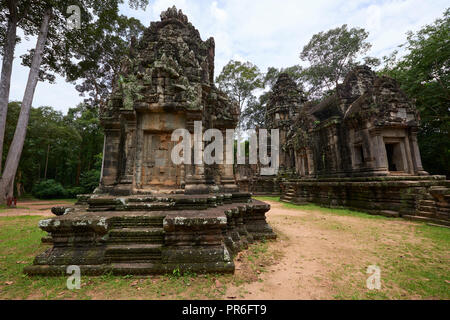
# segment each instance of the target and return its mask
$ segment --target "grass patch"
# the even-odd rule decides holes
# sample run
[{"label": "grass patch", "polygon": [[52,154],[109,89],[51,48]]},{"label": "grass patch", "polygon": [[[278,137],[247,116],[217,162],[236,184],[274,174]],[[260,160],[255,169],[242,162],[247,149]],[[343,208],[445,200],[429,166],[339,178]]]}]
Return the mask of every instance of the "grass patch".
[{"label": "grass patch", "polygon": [[18,206],[14,207],[10,207],[4,204],[0,204],[0,212],[3,212],[7,210],[11,210],[24,209],[30,209],[27,207]]},{"label": "grass patch", "polygon": [[307,211],[318,211],[322,213],[339,215],[344,216],[351,216],[361,218],[371,219],[384,220],[388,220],[386,219],[392,220],[392,218],[388,218],[383,216],[377,215],[373,215],[366,213],[344,208],[329,208],[323,207],[313,204],[302,205],[298,205],[287,203],[283,203],[283,207],[290,209],[295,209]]},{"label": "grass patch", "polygon": [[229,285],[240,286],[251,281],[258,281],[258,273],[265,272],[266,266],[278,260],[267,241],[250,245],[249,250],[240,254],[241,265],[245,272],[238,272],[234,275],[221,275],[217,274],[199,275],[192,273],[181,273],[178,269],[167,275],[142,277],[136,276],[115,276],[108,274],[97,277],[82,276],[80,290],[68,290],[66,286],[67,277],[50,277],[30,276],[23,274],[23,268],[31,263],[36,255],[50,248],[39,241],[46,234],[37,227],[38,222],[43,217],[33,216],[9,216],[0,218],[0,299],[223,299]]},{"label": "grass patch", "polygon": [[259,196],[261,197],[257,196],[259,197],[253,197],[253,199],[261,201],[269,201],[280,202],[280,197],[278,196],[279,197],[269,196]]},{"label": "grass patch", "polygon": [[284,208],[289,209],[293,209],[307,211],[311,212],[312,211],[318,211],[322,213],[332,214],[346,216],[352,216],[362,218],[372,219],[387,220],[387,219],[391,220],[394,218],[388,218],[383,216],[377,215],[373,215],[366,213],[344,208],[328,208],[313,204],[299,205],[283,202],[280,201],[280,197],[253,197],[254,199],[262,201],[269,201],[278,202],[282,204]]}]

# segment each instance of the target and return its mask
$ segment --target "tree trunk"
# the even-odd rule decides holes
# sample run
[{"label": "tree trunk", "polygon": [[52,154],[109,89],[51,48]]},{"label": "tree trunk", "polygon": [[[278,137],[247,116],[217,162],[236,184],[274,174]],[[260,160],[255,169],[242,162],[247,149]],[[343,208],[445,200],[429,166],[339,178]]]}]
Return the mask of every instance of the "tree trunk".
[{"label": "tree trunk", "polygon": [[47,8],[45,11],[39,33],[26,87],[22,103],[19,117],[13,140],[12,140],[6,161],[2,177],[0,181],[0,200],[4,202],[7,197],[10,197],[11,188],[9,187],[13,183],[20,159],[24,143],[32,103],[38,79],[40,67],[43,57],[43,53],[48,34],[49,24],[52,13],[52,8]]},{"label": "tree trunk", "polygon": [[78,186],[79,186],[80,181],[81,169],[81,157],[79,153],[78,158],[77,169],[75,185]]},{"label": "tree trunk", "polygon": [[48,146],[46,158],[45,168],[44,175],[44,180],[48,179],[47,178],[48,161],[49,160],[50,144],[48,144]]},{"label": "tree trunk", "polygon": [[7,32],[6,37],[6,41],[4,47],[4,54],[1,73],[0,88],[0,173],[2,169],[3,157],[3,148],[7,114],[9,98],[12,69],[13,64],[15,47],[16,43],[17,21],[17,14],[14,10],[10,9],[10,16],[8,20]]}]

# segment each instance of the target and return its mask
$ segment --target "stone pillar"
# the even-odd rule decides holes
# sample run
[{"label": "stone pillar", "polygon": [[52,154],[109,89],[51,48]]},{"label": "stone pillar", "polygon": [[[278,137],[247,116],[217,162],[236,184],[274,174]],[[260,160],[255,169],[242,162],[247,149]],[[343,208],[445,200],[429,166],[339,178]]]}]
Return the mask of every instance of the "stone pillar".
[{"label": "stone pillar", "polygon": [[224,143],[223,150],[223,163],[219,165],[220,177],[220,182],[222,191],[230,193],[237,192],[239,189],[236,183],[234,174],[233,163],[230,163],[230,161],[227,161],[227,140],[226,129],[222,129],[222,134],[224,138],[223,143]]},{"label": "stone pillar", "polygon": [[407,172],[411,174],[414,174],[414,170],[415,171],[412,159],[412,154],[410,146],[410,142],[407,136],[406,136],[404,140],[404,150],[405,154],[404,155],[402,154],[404,160],[407,166]]},{"label": "stone pillar", "polygon": [[409,140],[411,148],[411,155],[414,168],[414,173],[420,175],[429,175],[429,173],[425,171],[424,171],[423,167],[419,148],[417,138],[417,133],[418,129],[419,128],[415,127],[410,129]]},{"label": "stone pillar", "polygon": [[121,184],[133,184],[134,168],[134,164],[136,148],[136,121],[134,117],[130,118],[132,119],[127,119],[125,123],[125,130],[123,145],[123,166],[120,179]]},{"label": "stone pillar", "polygon": [[135,187],[138,189],[142,188],[142,161],[143,153],[144,133],[142,127],[142,118],[138,113],[137,122],[135,136],[136,149],[135,150],[134,168],[135,180]]},{"label": "stone pillar", "polygon": [[116,126],[112,125],[105,128],[104,153],[103,165],[102,168],[101,186],[107,187],[116,184],[118,178],[119,170],[120,144],[120,130],[119,125]]},{"label": "stone pillar", "polygon": [[[192,165],[187,165],[185,193],[188,194],[205,194],[209,193],[209,189],[206,184],[205,173],[205,169],[203,159],[203,132],[198,132],[196,137],[196,134],[194,128],[195,121],[202,121],[201,113],[193,113],[191,114],[187,114],[186,121],[186,129],[191,133],[192,145]],[[201,159],[201,163],[195,163],[195,158]]]},{"label": "stone pillar", "polygon": [[377,174],[385,174],[385,175],[389,174],[389,166],[387,158],[385,143],[381,134],[381,129],[377,128],[372,128],[374,129],[369,130],[370,135],[369,137],[371,142],[370,147],[372,148],[371,153],[374,157],[375,163],[373,171],[377,172]]},{"label": "stone pillar", "polygon": [[308,170],[308,176],[311,176],[315,174],[315,168],[313,160],[313,151],[309,149],[307,149],[306,154],[307,158]]}]

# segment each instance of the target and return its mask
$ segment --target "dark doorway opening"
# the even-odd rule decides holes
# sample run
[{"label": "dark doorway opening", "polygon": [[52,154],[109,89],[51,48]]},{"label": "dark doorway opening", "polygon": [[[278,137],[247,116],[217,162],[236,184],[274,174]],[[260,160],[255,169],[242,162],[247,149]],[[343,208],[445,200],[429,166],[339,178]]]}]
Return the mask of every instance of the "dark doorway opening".
[{"label": "dark doorway opening", "polygon": [[403,171],[403,162],[401,158],[401,156],[400,143],[393,143],[389,144],[386,144],[386,151],[388,163],[389,171],[395,172],[402,171]]},{"label": "dark doorway opening", "polygon": [[357,145],[359,146],[355,146],[355,150],[356,164],[362,166],[364,164],[365,160],[364,154],[364,150],[362,145]]}]

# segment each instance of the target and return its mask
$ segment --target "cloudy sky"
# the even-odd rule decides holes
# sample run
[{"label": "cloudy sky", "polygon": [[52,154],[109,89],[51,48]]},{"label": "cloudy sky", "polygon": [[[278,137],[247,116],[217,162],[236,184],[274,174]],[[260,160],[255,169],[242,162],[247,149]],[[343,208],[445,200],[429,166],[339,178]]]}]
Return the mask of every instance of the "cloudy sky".
[{"label": "cloudy sky", "polygon": [[[216,1],[202,0],[150,0],[150,7],[145,11],[138,11],[130,9],[125,5],[121,7],[122,14],[139,18],[146,27],[152,21],[159,20],[160,12],[174,5],[183,11],[198,30],[204,40],[213,35],[216,43],[216,75],[220,72],[223,66],[231,59],[254,62],[263,71],[272,66],[280,68],[300,64],[299,54],[303,46],[307,44],[313,34],[346,24],[352,27],[363,27],[370,33],[369,40],[373,46],[368,55],[381,57],[390,53],[406,40],[406,32],[410,30],[415,31],[441,17],[448,4],[448,0],[281,0],[220,0]],[[38,83],[33,105],[37,107],[47,105],[64,112],[83,100],[72,84],[65,82],[63,78],[58,78],[56,84]],[[10,100],[21,100],[28,75],[28,69],[20,65],[19,56],[35,45],[34,41],[23,41],[16,50],[11,89]]]}]

